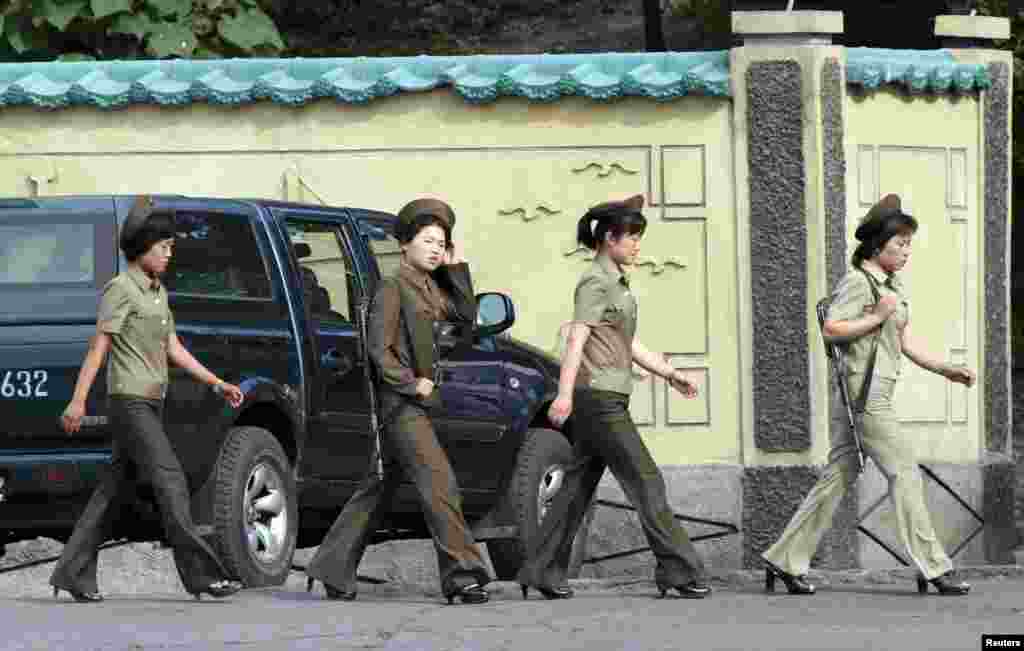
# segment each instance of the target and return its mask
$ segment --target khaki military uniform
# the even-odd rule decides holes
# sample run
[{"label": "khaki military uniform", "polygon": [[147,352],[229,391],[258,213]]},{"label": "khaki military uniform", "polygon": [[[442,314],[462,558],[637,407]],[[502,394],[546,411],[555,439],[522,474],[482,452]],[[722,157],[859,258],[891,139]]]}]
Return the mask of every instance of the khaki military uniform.
[{"label": "khaki military uniform", "polygon": [[[901,298],[897,310],[885,321],[879,334],[876,363],[864,411],[856,415],[861,429],[863,449],[887,479],[895,517],[897,533],[912,562],[928,580],[952,570],[952,563],[935,534],[924,500],[924,490],[913,439],[902,431],[893,409],[892,396],[901,374],[902,355],[901,334],[909,319],[909,300],[898,278],[869,270],[881,296],[893,294]],[[786,572],[798,576],[806,573],[822,536],[831,525],[834,513],[848,487],[857,477],[856,449],[848,428],[833,428],[829,462],[821,478],[805,499],[776,543],[763,554],[764,558]],[[860,270],[852,270],[844,277],[835,290],[827,318],[833,321],[853,320],[861,317],[875,302],[868,279]],[[855,400],[860,394],[875,332],[871,332],[844,345],[851,398]]]},{"label": "khaki military uniform", "polygon": [[[432,378],[436,354],[432,324],[439,320],[460,321],[473,324],[476,308],[468,264],[444,266],[432,274],[424,274],[403,263],[395,277],[384,280],[374,299],[368,323],[368,349],[380,376],[380,399],[384,426],[385,464],[383,480],[372,472],[348,501],[306,569],[307,575],[345,592],[355,592],[358,565],[404,474],[416,487],[426,522],[436,546],[442,592],[447,595],[471,583],[485,584],[492,581],[463,515],[460,491],[447,456],[437,438],[429,412],[440,403],[437,390],[425,401],[416,396],[415,387],[418,377]],[[412,310],[413,324],[404,318]],[[403,295],[412,304],[403,306]]]},{"label": "khaki military uniform", "polygon": [[610,258],[599,254],[593,265],[580,278],[575,291],[574,321],[591,327],[577,379],[570,425],[574,441],[574,461],[566,470],[563,487],[549,508],[541,527],[528,546],[527,557],[519,576],[520,583],[557,588],[565,583],[574,538],[606,467],[610,469],[635,509],[656,560],[655,579],[659,586],[670,588],[705,578],[704,564],[685,531],[677,522],[667,500],[664,479],[643,441],[628,411],[632,382],[632,344],[637,322],[637,302],[629,287],[628,280]]},{"label": "khaki military uniform", "polygon": [[135,493],[135,482],[142,478],[151,483],[161,514],[166,539],[172,547],[178,572],[187,591],[195,593],[227,577],[226,572],[213,550],[197,533],[190,511],[190,496],[185,475],[163,428],[162,410],[168,382],[168,346],[175,329],[164,286],[134,267],[111,280],[104,288],[98,315],[98,329],[111,337],[107,379],[113,447],[112,461],[83,511],[50,579],[52,586],[80,592],[98,592],[96,576],[98,548],[110,534],[121,507],[131,502]]}]

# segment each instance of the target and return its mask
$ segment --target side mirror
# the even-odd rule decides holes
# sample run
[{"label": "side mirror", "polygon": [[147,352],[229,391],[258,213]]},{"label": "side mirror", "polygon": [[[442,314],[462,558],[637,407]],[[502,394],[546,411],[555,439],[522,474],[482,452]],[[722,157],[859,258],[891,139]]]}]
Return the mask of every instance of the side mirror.
[{"label": "side mirror", "polygon": [[515,311],[513,303],[509,297],[500,293],[484,293],[477,296],[477,316],[474,334],[478,336],[492,336],[500,333],[511,327],[515,320]]}]

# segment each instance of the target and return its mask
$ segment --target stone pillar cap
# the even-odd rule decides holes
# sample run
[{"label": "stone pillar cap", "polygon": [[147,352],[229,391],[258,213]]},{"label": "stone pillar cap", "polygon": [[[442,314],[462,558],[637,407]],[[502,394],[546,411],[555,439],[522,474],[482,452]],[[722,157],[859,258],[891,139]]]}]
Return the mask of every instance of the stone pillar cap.
[{"label": "stone pillar cap", "polygon": [[768,35],[824,35],[841,34],[844,30],[844,16],[842,11],[823,11],[796,10],[792,11],[732,11],[732,29],[734,34],[755,36]]},{"label": "stone pillar cap", "polygon": [[938,15],[936,19],[935,35],[942,37],[987,40],[1006,40],[1011,37],[1010,19],[1003,17],[973,15]]}]

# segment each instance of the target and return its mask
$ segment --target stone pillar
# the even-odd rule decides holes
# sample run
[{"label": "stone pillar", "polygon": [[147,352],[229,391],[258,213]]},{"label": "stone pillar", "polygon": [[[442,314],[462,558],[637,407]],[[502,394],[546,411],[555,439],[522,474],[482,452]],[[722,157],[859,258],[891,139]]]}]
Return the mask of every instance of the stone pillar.
[{"label": "stone pillar", "polygon": [[[779,534],[820,474],[828,452],[831,413],[829,379],[813,306],[845,272],[846,155],[844,149],[845,49],[832,45],[832,36],[843,31],[843,13],[826,11],[733,12],[733,31],[743,38],[743,46],[732,50],[731,61],[735,117],[736,192],[739,245],[740,274],[743,377],[750,383],[741,393],[744,431],[744,565],[760,567],[759,555]],[[818,554],[817,564],[829,567],[857,566],[856,497],[851,490]]]},{"label": "stone pillar", "polygon": [[984,427],[982,441],[983,504],[986,521],[985,542],[987,560],[991,562],[1013,562],[1011,549],[1018,544],[1018,536],[1013,517],[1014,490],[1016,483],[1012,446],[1012,414],[1010,318],[1010,276],[1011,134],[1013,61],[1011,52],[992,49],[992,41],[1010,38],[1010,22],[1006,17],[947,15],[936,18],[936,35],[962,62],[987,65],[992,86],[984,92],[981,137],[983,169],[983,234],[984,256],[983,283],[984,289],[981,325],[983,336],[983,365],[979,372]]}]

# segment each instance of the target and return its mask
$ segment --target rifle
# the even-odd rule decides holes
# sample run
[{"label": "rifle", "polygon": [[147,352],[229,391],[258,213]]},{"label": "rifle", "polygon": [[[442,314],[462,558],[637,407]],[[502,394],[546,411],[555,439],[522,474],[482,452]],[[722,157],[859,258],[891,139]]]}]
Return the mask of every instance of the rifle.
[{"label": "rifle", "polygon": [[820,300],[817,304],[817,314],[819,326],[823,338],[826,356],[830,362],[847,416],[847,421],[855,446],[857,458],[856,475],[864,469],[864,456],[860,434],[858,430],[851,402],[845,369],[845,361],[842,353],[837,344],[829,341],[824,332],[824,324],[831,297]]},{"label": "rifle", "polygon": [[370,425],[375,443],[375,471],[378,479],[383,479],[384,474],[383,465],[383,451],[382,430],[379,415],[379,407],[376,392],[376,383],[368,351],[368,316],[371,298],[365,296],[360,302],[357,309],[357,326],[359,330],[361,359],[364,371],[364,380],[367,387],[370,411]]}]

